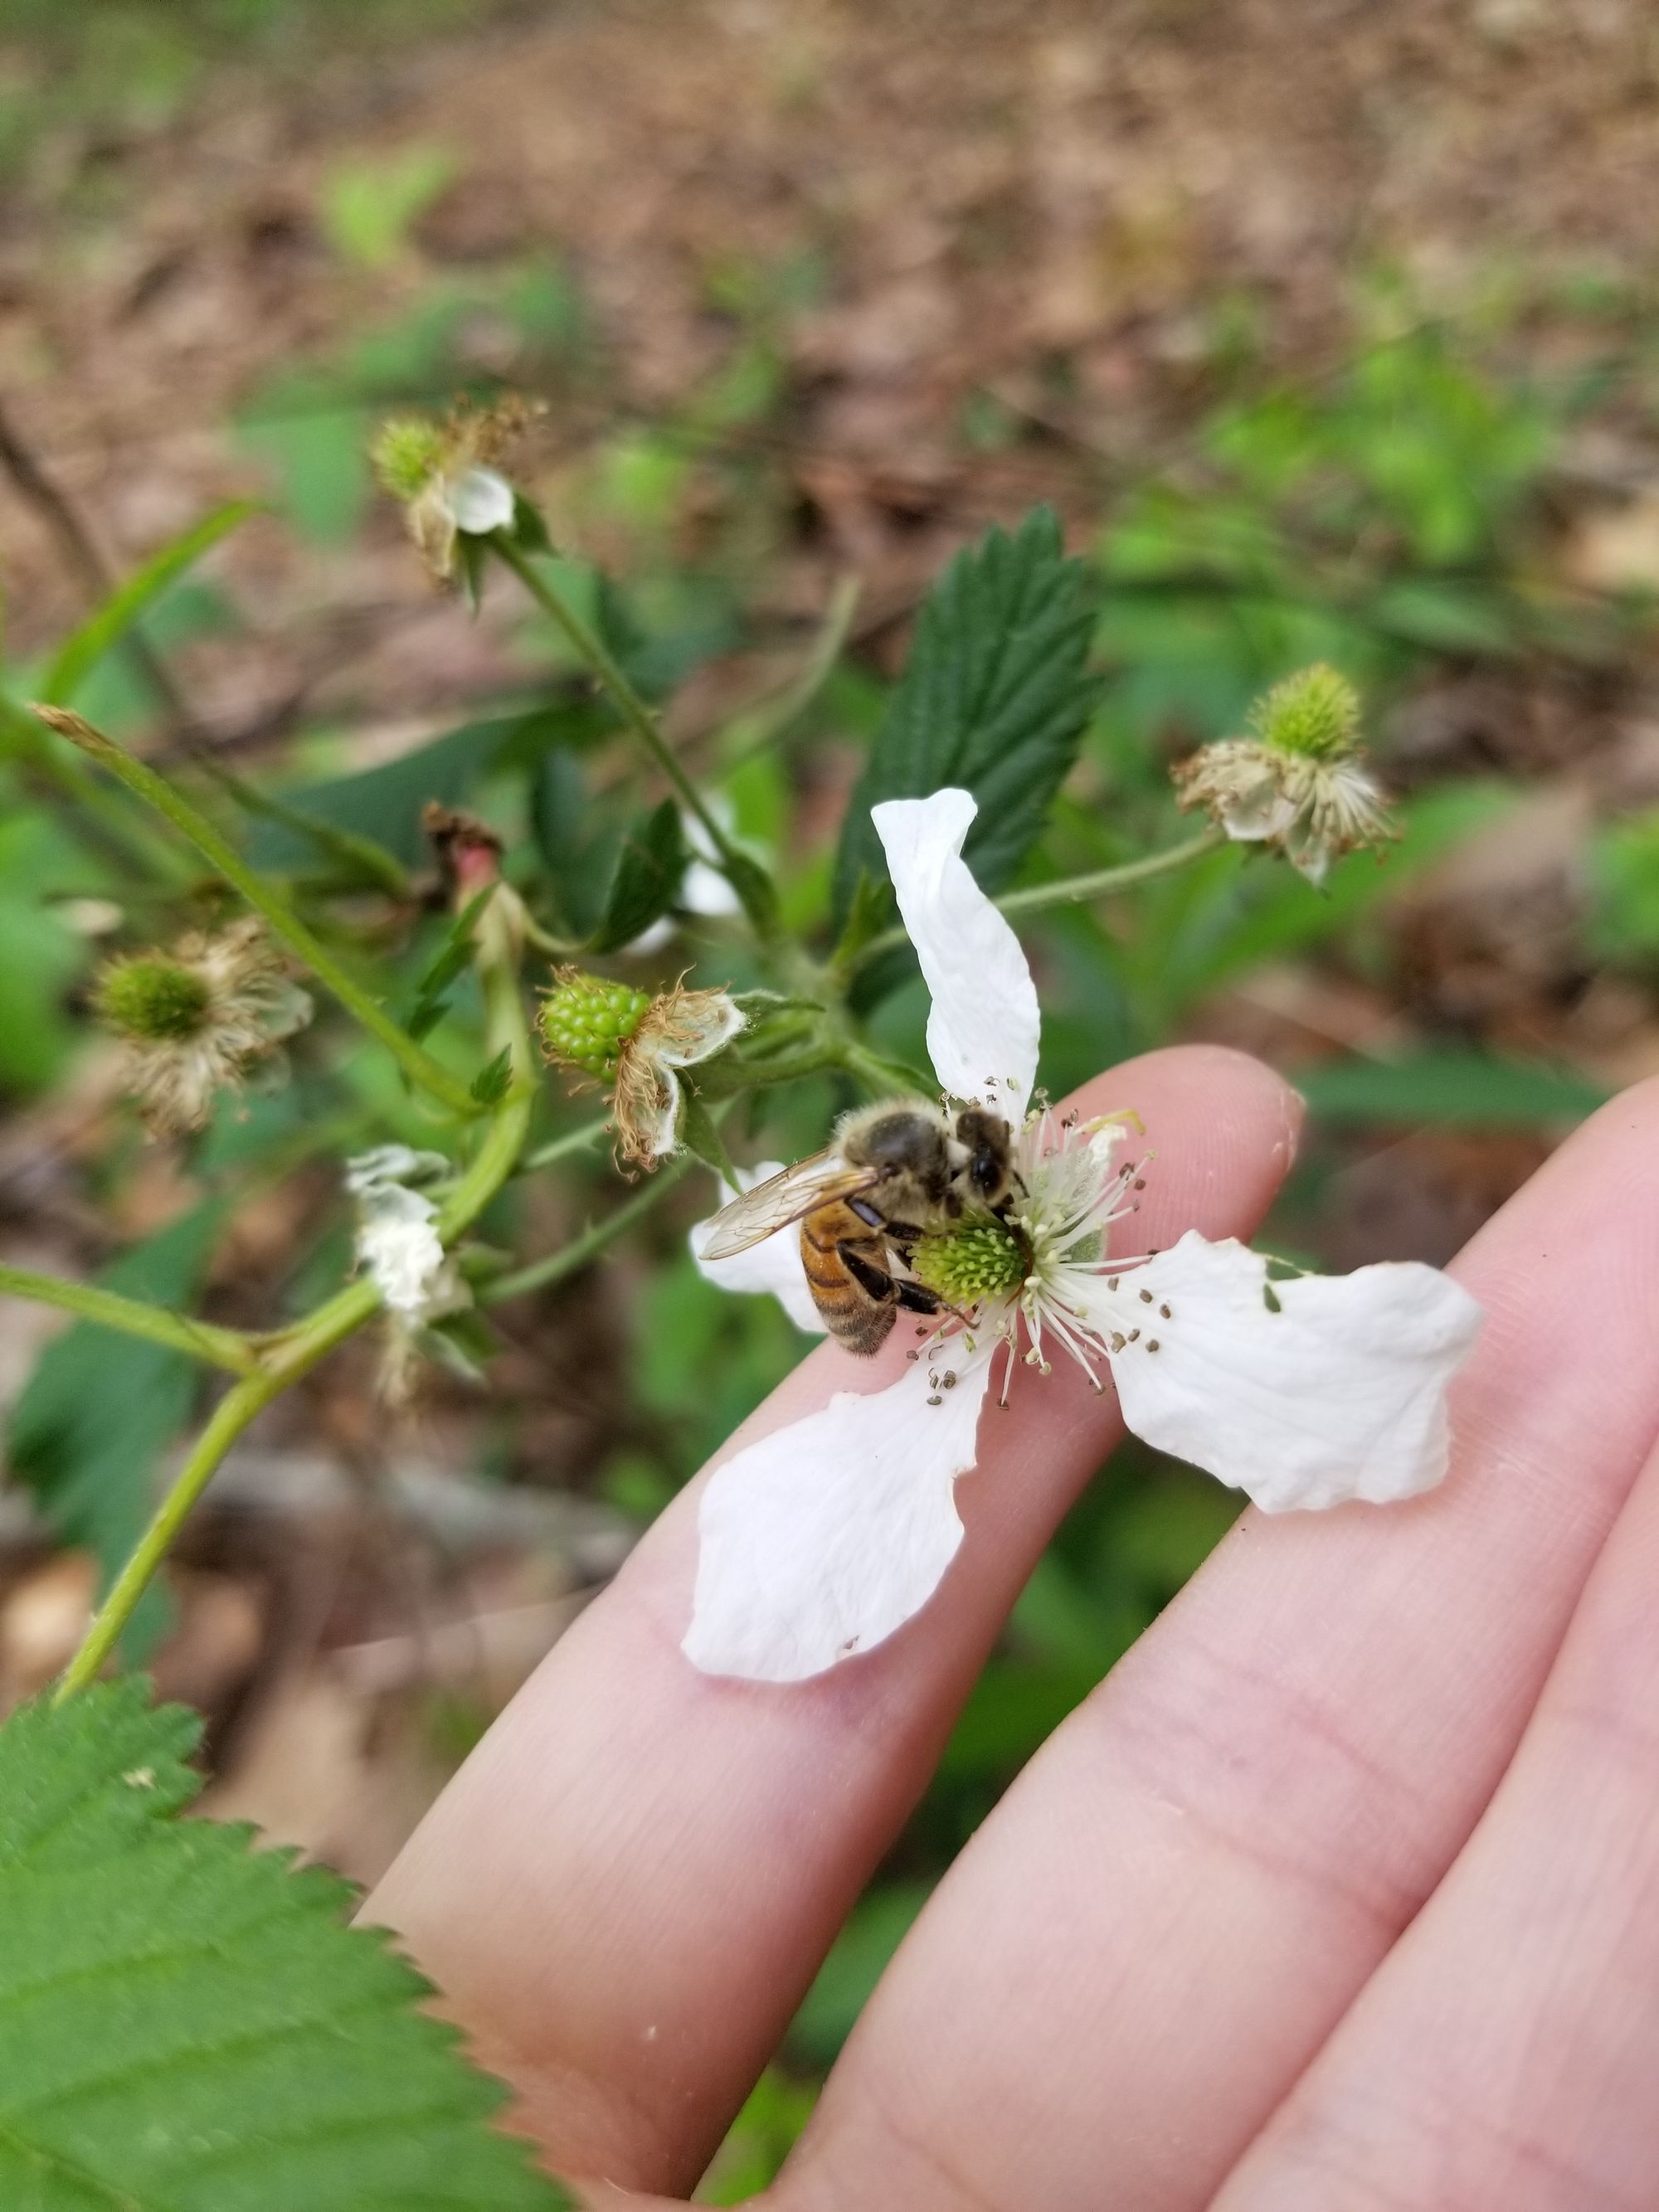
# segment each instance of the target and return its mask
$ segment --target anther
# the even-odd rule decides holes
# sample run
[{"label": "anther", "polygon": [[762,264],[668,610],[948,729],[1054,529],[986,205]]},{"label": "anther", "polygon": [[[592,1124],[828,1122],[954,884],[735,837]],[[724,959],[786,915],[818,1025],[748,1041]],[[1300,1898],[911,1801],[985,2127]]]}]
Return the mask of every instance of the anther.
[{"label": "anther", "polygon": [[1139,1297],[1141,1302],[1149,1304],[1153,1303],[1153,1295],[1143,1287],[1139,1292]]},{"label": "anther", "polygon": [[929,1396],[927,1401],[930,1406],[938,1406],[942,1404],[943,1401],[941,1396],[937,1394],[933,1394]]},{"label": "anther", "polygon": [[1137,1328],[1128,1332],[1127,1342],[1132,1344],[1139,1340],[1141,1331]]},{"label": "anther", "polygon": [[1172,1319],[1172,1311],[1168,1304],[1161,1304],[1158,1310],[1161,1316],[1166,1320]]},{"label": "anther", "polygon": [[1115,1292],[1119,1289],[1120,1277],[1113,1276],[1108,1279],[1108,1288],[1109,1291]]},{"label": "anther", "polygon": [[1137,1190],[1142,1190],[1146,1187],[1145,1179],[1137,1177],[1133,1183],[1133,1188]]},{"label": "anther", "polygon": [[1121,1333],[1114,1332],[1109,1340],[1110,1350],[1115,1353],[1121,1353],[1125,1347],[1127,1340]]},{"label": "anther", "polygon": [[1157,1352],[1160,1347],[1158,1340],[1148,1340],[1146,1347],[1149,1352]]},{"label": "anther", "polygon": [[947,1370],[942,1378],[942,1387],[946,1389],[954,1388],[957,1380],[957,1373],[953,1370]]}]

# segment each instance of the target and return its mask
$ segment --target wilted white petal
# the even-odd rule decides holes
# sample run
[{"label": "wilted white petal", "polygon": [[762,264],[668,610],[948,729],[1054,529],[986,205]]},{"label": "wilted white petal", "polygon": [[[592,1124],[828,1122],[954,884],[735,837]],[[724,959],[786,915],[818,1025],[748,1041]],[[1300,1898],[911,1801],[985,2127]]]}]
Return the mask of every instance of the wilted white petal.
[{"label": "wilted white petal", "polygon": [[977,1425],[992,1364],[988,1344],[969,1358],[945,1346],[931,1372],[942,1377],[945,1360],[958,1379],[951,1389],[935,1389],[926,1359],[909,1365],[900,1381],[870,1395],[837,1395],[819,1412],[750,1446],[715,1471],[700,1501],[701,1543],[693,1616],[682,1648],[704,1673],[775,1681],[805,1680],[880,1643],[925,1605],[949,1567],[963,1533],[953,1501],[954,1479],[974,1464]]},{"label": "wilted white petal", "polygon": [[[799,1233],[793,1227],[785,1229],[741,1252],[716,1261],[702,1257],[712,1231],[714,1216],[693,1226],[687,1239],[697,1267],[704,1277],[726,1292],[770,1293],[777,1298],[793,1323],[805,1333],[825,1334],[825,1325],[810,1293],[801,1259]],[[766,1162],[738,1172],[737,1192],[744,1192],[781,1170],[781,1162]]]},{"label": "wilted white petal", "polygon": [[348,1191],[359,1196],[388,1185],[416,1181],[449,1170],[450,1163],[444,1155],[430,1151],[417,1151],[406,1145],[392,1141],[349,1158],[345,1164],[345,1182]]},{"label": "wilted white petal", "polygon": [[1449,1443],[1444,1391],[1473,1342],[1482,1316],[1475,1300],[1443,1273],[1419,1263],[1375,1264],[1343,1277],[1306,1276],[1269,1284],[1266,1261],[1234,1239],[1214,1244],[1190,1231],[1173,1248],[1122,1275],[1115,1321],[1131,1297],[1140,1339],[1112,1355],[1113,1376],[1126,1424],[1143,1439],[1244,1490],[1266,1511],[1323,1507],[1355,1498],[1382,1504],[1431,1488],[1445,1473]]},{"label": "wilted white petal", "polygon": [[479,465],[465,469],[447,482],[447,501],[456,528],[470,534],[483,534],[512,526],[514,512],[514,496],[511,484],[495,470]]},{"label": "wilted white petal", "polygon": [[647,1039],[655,1058],[668,1066],[689,1066],[711,1056],[744,1028],[747,1017],[724,992],[713,990],[680,993],[671,1002],[672,1018],[665,1020],[659,1034],[652,1030],[649,1012],[637,1034]]},{"label": "wilted white petal", "polygon": [[1007,921],[980,888],[960,854],[978,807],[969,792],[948,787],[925,799],[887,801],[872,809],[872,819],[883,842],[904,926],[915,947],[933,1001],[927,1025],[928,1050],[939,1081],[950,1093],[964,1100],[981,1100],[1018,1125],[1035,1079],[1041,1024],[1036,994],[1023,951]]},{"label": "wilted white petal", "polygon": [[364,1216],[357,1236],[357,1256],[387,1308],[410,1320],[426,1314],[442,1285],[447,1259],[435,1227],[436,1211],[429,1200],[394,1182],[372,1188],[363,1197]]}]

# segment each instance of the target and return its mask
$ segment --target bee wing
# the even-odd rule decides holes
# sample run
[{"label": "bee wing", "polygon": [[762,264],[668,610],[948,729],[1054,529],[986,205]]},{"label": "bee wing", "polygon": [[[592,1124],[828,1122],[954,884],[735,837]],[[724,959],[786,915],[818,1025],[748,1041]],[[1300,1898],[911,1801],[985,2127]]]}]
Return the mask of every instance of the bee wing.
[{"label": "bee wing", "polygon": [[821,1205],[852,1196],[873,1187],[878,1177],[870,1170],[851,1168],[833,1152],[825,1152],[795,1163],[733,1200],[713,1218],[700,1257],[712,1261],[727,1258],[750,1247],[803,1217]]}]

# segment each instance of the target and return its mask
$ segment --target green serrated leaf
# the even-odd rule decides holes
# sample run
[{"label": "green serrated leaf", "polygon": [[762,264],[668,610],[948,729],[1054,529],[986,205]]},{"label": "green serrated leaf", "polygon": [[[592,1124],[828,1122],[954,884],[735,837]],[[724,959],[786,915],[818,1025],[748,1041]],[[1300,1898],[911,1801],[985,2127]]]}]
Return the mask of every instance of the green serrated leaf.
[{"label": "green serrated leaf", "polygon": [[861,867],[853,887],[841,933],[832,957],[832,967],[842,973],[848,971],[860,953],[890,922],[895,909],[890,884],[873,878]]},{"label": "green serrated leaf", "polygon": [[[497,717],[464,725],[378,769],[284,793],[282,804],[292,812],[315,817],[355,836],[370,839],[409,868],[430,861],[429,847],[422,826],[422,810],[429,801],[458,805],[495,767],[503,750],[542,718],[534,714]],[[247,858],[256,868],[280,872],[304,866],[311,856],[307,840],[285,823],[266,821],[255,825],[247,842]]]},{"label": "green serrated leaf", "polygon": [[[79,1321],[46,1347],[13,1412],[9,1440],[11,1465],[29,1488],[46,1518],[66,1541],[94,1550],[108,1580],[128,1554],[151,1510],[158,1462],[189,1419],[198,1398],[201,1371],[185,1354]],[[222,1217],[219,1205],[196,1208],[129,1252],[99,1277],[102,1285],[178,1310],[188,1310],[198,1291]],[[140,1656],[166,1624],[165,1603],[154,1590],[140,1611],[125,1648],[131,1657]]]},{"label": "green serrated leaf", "polygon": [[45,703],[69,704],[89,673],[191,566],[257,509],[255,502],[236,500],[220,506],[158,550],[115,590],[59,648],[34,695]]},{"label": "green serrated leaf", "polygon": [[429,1989],[379,1936],[344,1925],[355,1897],[337,1878],[249,1848],[249,1830],[176,1817],[198,1787],[185,1763],[199,1726],[179,1708],[150,1709],[140,1683],[96,1686],[61,1706],[26,1705],[0,1728],[0,2203],[25,2212],[568,2212],[566,2194],[530,2169],[525,2148],[489,2126],[501,2092],[461,2059],[453,2032],[417,2011]]},{"label": "green serrated leaf", "polygon": [[511,1046],[503,1046],[500,1053],[477,1074],[470,1087],[470,1093],[474,1100],[487,1107],[493,1106],[504,1098],[511,1085],[513,1072],[513,1057]]},{"label": "green serrated leaf", "polygon": [[997,526],[952,561],[923,605],[904,673],[889,703],[844,823],[836,867],[835,907],[837,926],[846,924],[860,873],[884,884],[885,860],[869,817],[871,806],[891,798],[923,796],[950,784],[973,791],[981,809],[966,847],[977,880],[992,891],[1006,883],[1042,830],[1048,807],[1073,760],[1099,691],[1085,665],[1096,614],[1092,581],[1085,562],[1065,556],[1058,521],[1050,508],[1038,507],[1012,536]]},{"label": "green serrated leaf", "polygon": [[673,799],[665,799],[635,823],[621,846],[599,925],[591,940],[591,950],[602,954],[631,942],[669,909],[678,894],[689,859],[678,807]]}]

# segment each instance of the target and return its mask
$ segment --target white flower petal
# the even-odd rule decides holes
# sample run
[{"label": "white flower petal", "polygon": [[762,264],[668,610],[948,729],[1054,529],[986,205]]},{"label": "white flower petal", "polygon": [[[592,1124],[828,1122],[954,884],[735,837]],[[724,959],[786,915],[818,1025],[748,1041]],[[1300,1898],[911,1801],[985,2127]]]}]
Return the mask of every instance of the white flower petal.
[{"label": "white flower petal", "polygon": [[374,1188],[363,1197],[364,1216],[357,1237],[357,1255],[387,1308],[408,1319],[419,1319],[428,1310],[443,1282],[447,1259],[435,1228],[436,1208],[421,1194],[393,1183]]},{"label": "white flower petal", "polygon": [[675,904],[686,912],[701,916],[720,917],[741,911],[741,902],[728,878],[704,860],[694,859],[687,866],[676,895]]},{"label": "white flower petal", "polygon": [[980,888],[961,855],[963,844],[978,810],[968,792],[947,787],[927,799],[887,801],[872,809],[872,819],[884,846],[904,924],[933,999],[927,1041],[935,1072],[945,1090],[961,1099],[982,1101],[1018,1126],[1035,1080],[1040,1030],[1040,1010],[1029,968],[1012,927]]},{"label": "white flower petal", "polygon": [[494,469],[475,465],[460,471],[447,483],[447,503],[456,528],[470,534],[484,534],[496,529],[510,527],[514,515],[514,495],[509,482]]},{"label": "white flower petal", "polygon": [[[738,1293],[769,1293],[776,1297],[793,1322],[805,1332],[821,1335],[827,1331],[806,1283],[797,1229],[785,1228],[743,1251],[718,1261],[705,1260],[703,1254],[712,1231],[714,1217],[709,1217],[690,1230],[688,1241],[700,1273],[721,1290]],[[769,1161],[738,1171],[734,1197],[781,1171],[782,1163]]]},{"label": "white flower petal", "polygon": [[1279,1311],[1268,1307],[1267,1262],[1234,1239],[1214,1244],[1190,1231],[1173,1248],[1122,1275],[1113,1327],[1131,1297],[1141,1339],[1111,1358],[1124,1421],[1140,1437],[1243,1490],[1266,1511],[1325,1507],[1354,1498],[1384,1504],[1433,1487],[1445,1472],[1449,1446],[1444,1390],[1471,1346],[1483,1316],[1476,1301],[1439,1271],[1415,1263],[1376,1264],[1338,1279],[1309,1275],[1271,1285]]},{"label": "white flower petal", "polygon": [[715,1471],[701,1499],[699,1559],[693,1616],[682,1648],[704,1673],[775,1681],[802,1680],[883,1641],[927,1603],[954,1557],[963,1531],[953,1502],[954,1479],[974,1465],[978,1421],[991,1371],[991,1346],[984,1342],[976,1355],[951,1357],[946,1346],[931,1371],[942,1376],[945,1360],[959,1378],[952,1389],[934,1389],[926,1359],[909,1365],[899,1382],[871,1395],[838,1394],[819,1412],[750,1446]]}]

